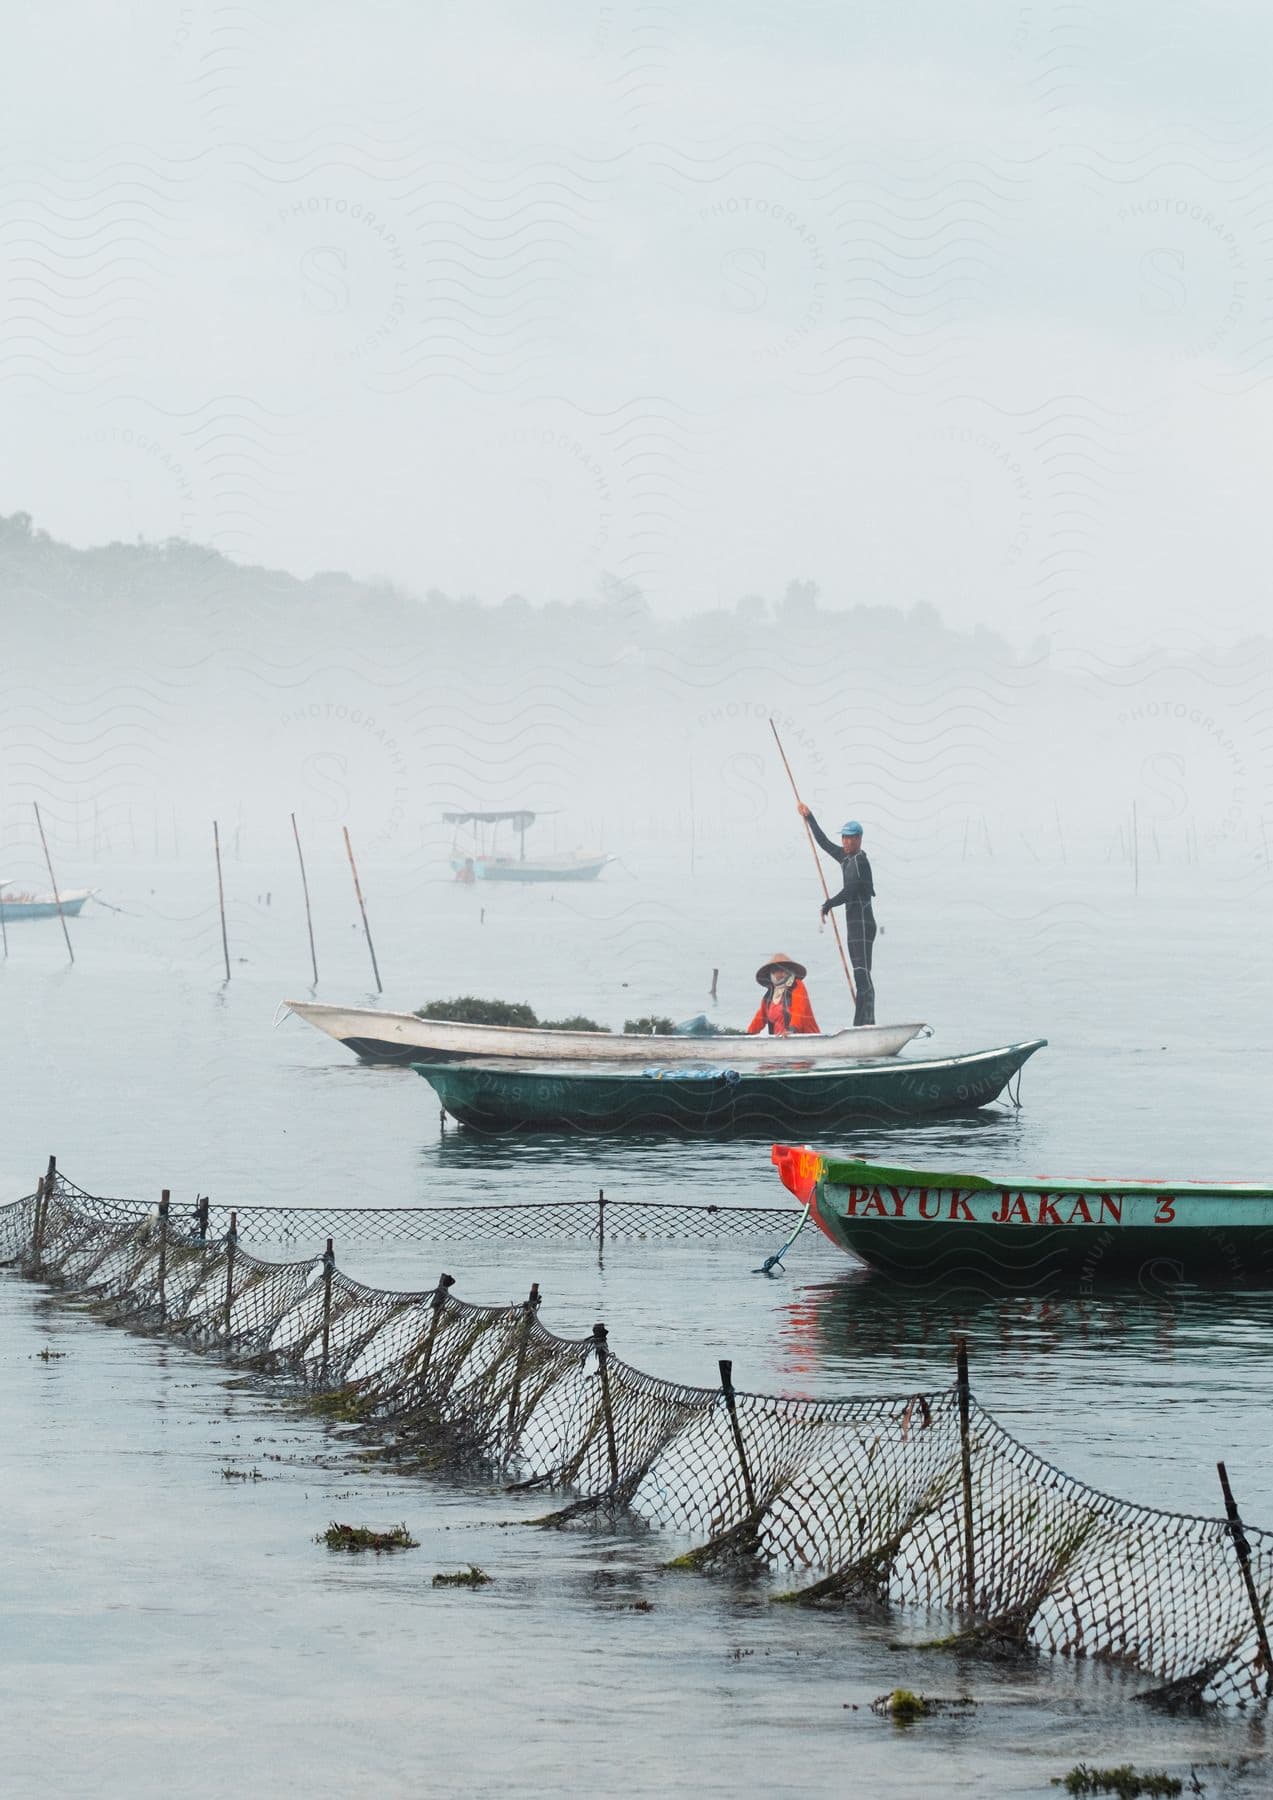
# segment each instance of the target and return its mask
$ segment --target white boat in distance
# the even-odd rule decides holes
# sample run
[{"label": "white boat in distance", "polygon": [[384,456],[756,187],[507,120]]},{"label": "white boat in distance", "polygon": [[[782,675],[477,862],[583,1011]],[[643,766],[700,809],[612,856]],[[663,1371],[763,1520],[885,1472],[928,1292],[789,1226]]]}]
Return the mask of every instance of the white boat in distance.
[{"label": "white boat in distance", "polygon": [[485,1058],[677,1064],[734,1065],[831,1063],[894,1055],[926,1028],[922,1023],[848,1027],[835,1032],[782,1037],[766,1035],[660,1036],[485,1025],[430,1019],[376,1009],[349,1009],[320,1003],[284,1001],[286,1009],[344,1045],[365,1061],[403,1064]]},{"label": "white boat in distance", "polygon": [[[538,815],[526,808],[509,811],[444,811],[443,819],[458,828],[469,824],[479,835],[471,854],[453,846],[450,860],[457,879],[463,881],[497,881],[531,883],[595,880],[607,864],[617,859],[605,853],[577,851],[557,855],[526,857],[525,834]],[[496,853],[494,845],[500,824],[508,822],[520,836],[519,856]],[[486,845],[484,827],[493,828],[489,851]]]},{"label": "white boat in distance", "polygon": [[38,894],[26,891],[10,892],[13,887],[12,880],[0,880],[0,912],[6,922],[17,919],[38,919],[58,917],[59,913],[70,918],[77,916],[89,898],[93,897],[95,890],[58,890],[57,894]]}]

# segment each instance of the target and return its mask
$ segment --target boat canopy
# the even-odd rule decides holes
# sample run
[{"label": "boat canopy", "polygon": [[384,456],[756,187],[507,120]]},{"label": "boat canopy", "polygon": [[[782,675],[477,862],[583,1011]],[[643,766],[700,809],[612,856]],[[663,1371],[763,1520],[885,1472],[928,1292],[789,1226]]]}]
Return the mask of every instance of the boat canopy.
[{"label": "boat canopy", "polygon": [[510,822],[521,832],[535,822],[536,814],[528,810],[522,809],[510,811],[482,811],[444,812],[443,817],[444,821],[457,824]]}]

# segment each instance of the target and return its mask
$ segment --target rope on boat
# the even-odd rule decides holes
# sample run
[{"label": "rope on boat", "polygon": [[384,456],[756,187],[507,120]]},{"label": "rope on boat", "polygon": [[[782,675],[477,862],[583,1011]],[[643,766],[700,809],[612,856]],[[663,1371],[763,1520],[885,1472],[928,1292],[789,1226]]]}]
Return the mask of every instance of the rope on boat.
[{"label": "rope on boat", "polygon": [[782,1261],[801,1233],[808,1221],[812,1211],[812,1202],[805,1204],[799,1221],[785,1243],[758,1268],[751,1272],[770,1276],[783,1272]]}]

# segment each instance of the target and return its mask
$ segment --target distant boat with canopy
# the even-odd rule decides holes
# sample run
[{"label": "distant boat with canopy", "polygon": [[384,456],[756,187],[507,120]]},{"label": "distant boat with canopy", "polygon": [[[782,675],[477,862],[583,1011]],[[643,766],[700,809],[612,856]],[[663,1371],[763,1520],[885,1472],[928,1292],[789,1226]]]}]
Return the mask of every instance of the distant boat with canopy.
[{"label": "distant boat with canopy", "polygon": [[[458,879],[541,883],[594,880],[614,858],[606,853],[578,851],[557,855],[526,857],[525,832],[536,822],[537,813],[524,809],[497,811],[446,811],[442,818],[456,828],[449,862]],[[507,824],[518,837],[517,854],[505,853],[498,848],[500,826]],[[474,848],[467,852],[459,847],[459,830],[464,827],[472,828]]]}]

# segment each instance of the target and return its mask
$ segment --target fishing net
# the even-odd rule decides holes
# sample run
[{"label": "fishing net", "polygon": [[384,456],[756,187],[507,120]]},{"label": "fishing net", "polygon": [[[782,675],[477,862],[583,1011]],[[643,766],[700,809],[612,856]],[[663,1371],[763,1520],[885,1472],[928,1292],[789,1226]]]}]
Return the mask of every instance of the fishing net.
[{"label": "fishing net", "polygon": [[519,1486],[558,1490],[564,1503],[544,1522],[561,1525],[599,1511],[626,1515],[682,1537],[692,1566],[732,1561],[803,1576],[791,1600],[906,1605],[945,1615],[951,1642],[1097,1659],[1154,1679],[1156,1697],[1235,1704],[1262,1699],[1270,1687],[1251,1597],[1265,1611],[1273,1598],[1273,1534],[1129,1504],[1095,1491],[1035,1456],[960,1391],[818,1402],[733,1392],[723,1363],[721,1388],[694,1388],[646,1375],[611,1352],[602,1326],[584,1340],[559,1339],[539,1322],[536,1291],[521,1305],[476,1307],[454,1297],[446,1277],[435,1291],[376,1290],[342,1275],[332,1257],[269,1263],[242,1250],[235,1235],[200,1234],[188,1221],[89,1196],[58,1175],[41,1192],[0,1210],[0,1256],[24,1273],[87,1298],[106,1316],[248,1365],[376,1434],[387,1453],[431,1467],[478,1462]]},{"label": "fishing net", "polygon": [[[632,1241],[746,1239],[759,1243],[775,1229],[790,1228],[793,1217],[791,1206],[727,1206],[611,1197],[601,1191],[596,1198],[413,1207],[351,1207],[303,1208],[247,1205],[235,1209],[238,1232],[263,1244],[320,1243],[328,1237],[361,1244],[503,1241]],[[96,1198],[59,1176],[62,1191],[120,1219],[136,1222],[154,1212],[155,1206],[133,1200]],[[207,1209],[207,1235],[224,1236],[231,1226],[231,1208],[210,1202]],[[198,1216],[198,1202],[174,1205],[173,1218],[192,1226]]]}]

